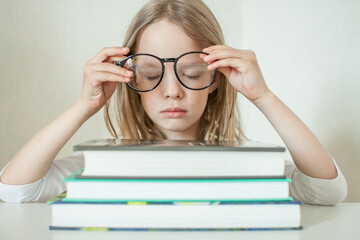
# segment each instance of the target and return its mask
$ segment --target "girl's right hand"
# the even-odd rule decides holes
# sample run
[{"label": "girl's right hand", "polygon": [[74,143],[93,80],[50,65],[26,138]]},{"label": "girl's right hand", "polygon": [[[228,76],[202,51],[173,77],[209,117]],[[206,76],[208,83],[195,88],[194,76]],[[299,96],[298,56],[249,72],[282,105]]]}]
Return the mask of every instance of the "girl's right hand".
[{"label": "girl's right hand", "polygon": [[130,48],[124,47],[106,47],[101,50],[91,59],[85,64],[83,74],[83,83],[80,101],[90,115],[91,116],[101,109],[114,92],[118,82],[128,82],[132,76],[132,72],[113,64],[114,61],[119,61],[125,58],[124,55],[128,54]]}]

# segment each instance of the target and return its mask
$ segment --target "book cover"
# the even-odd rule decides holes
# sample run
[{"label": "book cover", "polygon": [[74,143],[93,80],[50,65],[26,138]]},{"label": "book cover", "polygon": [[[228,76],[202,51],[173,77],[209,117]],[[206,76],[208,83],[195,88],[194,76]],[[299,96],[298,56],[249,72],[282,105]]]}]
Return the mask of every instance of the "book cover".
[{"label": "book cover", "polygon": [[273,228],[119,228],[97,227],[65,227],[53,226],[49,226],[49,230],[66,230],[87,231],[279,231],[298,230],[302,230],[303,228],[302,226],[296,227]]},{"label": "book cover", "polygon": [[173,150],[180,151],[247,151],[272,152],[284,152],[286,148],[276,145],[253,141],[201,141],[179,140],[145,140],[137,139],[139,140],[129,139],[94,139],[75,145],[73,148],[74,151],[97,150],[121,150],[125,151],[130,150],[143,151],[141,150],[150,151],[169,151]]}]

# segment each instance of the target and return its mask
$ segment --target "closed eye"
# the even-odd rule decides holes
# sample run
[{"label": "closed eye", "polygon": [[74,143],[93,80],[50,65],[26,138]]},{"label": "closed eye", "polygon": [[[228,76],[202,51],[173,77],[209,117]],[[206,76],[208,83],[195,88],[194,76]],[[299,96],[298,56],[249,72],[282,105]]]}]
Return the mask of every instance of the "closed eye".
[{"label": "closed eye", "polygon": [[158,76],[146,76],[147,79],[151,81],[158,80],[159,79],[161,75],[156,75]]},{"label": "closed eye", "polygon": [[199,78],[201,76],[199,75],[192,75],[184,74],[185,77],[191,79],[191,80],[195,80]]}]

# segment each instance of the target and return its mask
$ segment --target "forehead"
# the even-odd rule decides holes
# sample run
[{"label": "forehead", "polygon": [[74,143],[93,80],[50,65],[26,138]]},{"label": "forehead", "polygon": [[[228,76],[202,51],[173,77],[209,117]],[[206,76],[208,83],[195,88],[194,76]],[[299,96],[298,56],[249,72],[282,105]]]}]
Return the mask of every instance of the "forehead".
[{"label": "forehead", "polygon": [[177,25],[173,23],[166,19],[161,20],[151,24],[144,29],[138,37],[136,49],[136,53],[149,53],[157,56],[162,58],[169,57],[177,57],[182,54],[186,52],[195,51],[202,51],[202,46],[197,42],[191,38]]}]

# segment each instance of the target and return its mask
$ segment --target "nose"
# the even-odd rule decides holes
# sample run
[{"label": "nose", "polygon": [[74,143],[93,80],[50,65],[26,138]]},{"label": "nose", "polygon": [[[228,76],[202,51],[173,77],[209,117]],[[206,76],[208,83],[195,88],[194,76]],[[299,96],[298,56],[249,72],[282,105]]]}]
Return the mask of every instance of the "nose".
[{"label": "nose", "polygon": [[168,63],[170,64],[165,64],[165,70],[162,82],[159,86],[162,90],[163,94],[165,98],[176,99],[181,99],[184,95],[184,89],[180,82],[178,80],[175,74],[174,69],[172,65],[170,65],[174,63]]}]

